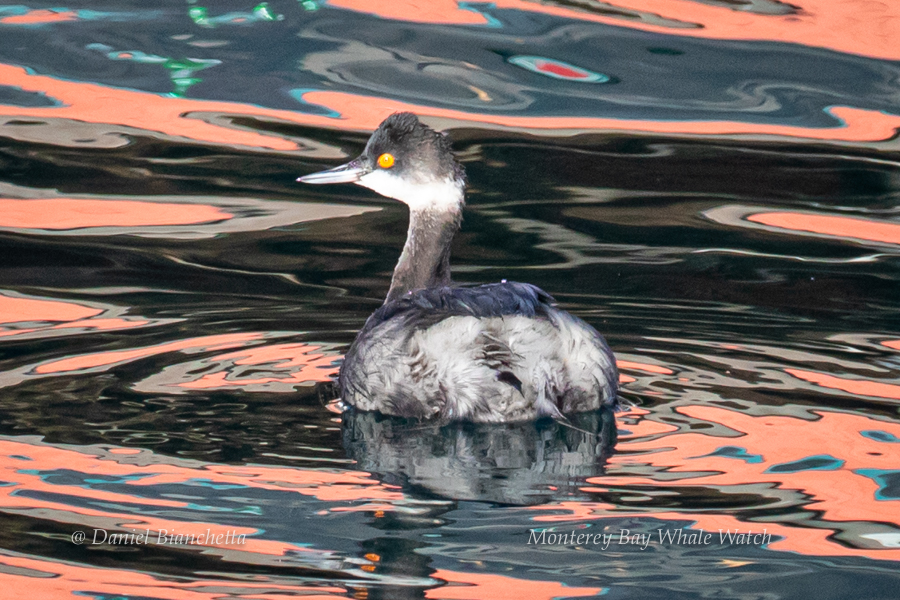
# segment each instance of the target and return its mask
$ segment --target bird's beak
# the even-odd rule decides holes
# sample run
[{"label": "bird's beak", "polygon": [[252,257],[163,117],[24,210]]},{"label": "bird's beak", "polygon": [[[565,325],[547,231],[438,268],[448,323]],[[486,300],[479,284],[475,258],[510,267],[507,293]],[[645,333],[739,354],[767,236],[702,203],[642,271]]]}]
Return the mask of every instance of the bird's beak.
[{"label": "bird's beak", "polygon": [[328,170],[314,173],[304,176],[298,178],[297,181],[309,184],[355,183],[370,171],[365,167],[360,159],[356,159],[348,163]]}]

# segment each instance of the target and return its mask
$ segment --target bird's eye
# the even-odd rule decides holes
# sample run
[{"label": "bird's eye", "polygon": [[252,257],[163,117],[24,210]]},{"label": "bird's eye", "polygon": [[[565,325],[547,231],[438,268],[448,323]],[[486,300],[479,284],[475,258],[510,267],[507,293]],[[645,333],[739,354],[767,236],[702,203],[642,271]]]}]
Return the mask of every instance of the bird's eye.
[{"label": "bird's eye", "polygon": [[377,161],[379,166],[382,168],[387,169],[391,168],[395,164],[395,159],[393,155],[389,153],[385,153],[380,155]]}]

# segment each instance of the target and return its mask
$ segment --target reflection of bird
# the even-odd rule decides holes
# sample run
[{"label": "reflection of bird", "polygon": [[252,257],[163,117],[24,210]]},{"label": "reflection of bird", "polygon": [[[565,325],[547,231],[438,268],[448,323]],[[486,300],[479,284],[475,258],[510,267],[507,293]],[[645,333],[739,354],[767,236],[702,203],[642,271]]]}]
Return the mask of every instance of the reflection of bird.
[{"label": "reflection of bird", "polygon": [[505,281],[476,287],[452,287],[449,264],[451,240],[460,226],[466,176],[452,154],[448,138],[424,125],[410,112],[389,116],[371,136],[361,156],[343,166],[299,178],[304,183],[321,184],[352,182],[408,204],[410,211],[408,235],[384,305],[371,315],[346,355],[339,376],[342,399],[355,407],[399,416],[496,422],[522,420],[592,410],[605,405],[616,406],[617,378],[615,359],[603,338],[588,324],[556,307],[551,297],[533,285]]},{"label": "reflection of bird", "polygon": [[418,489],[448,499],[484,501],[518,505],[540,504],[556,499],[572,500],[586,495],[581,490],[587,477],[604,476],[608,459],[613,453],[617,438],[615,417],[610,407],[599,410],[571,415],[571,423],[561,423],[548,420],[499,425],[489,424],[422,422],[386,417],[375,413],[350,410],[345,413],[342,423],[343,445],[349,457],[356,461],[356,469],[376,474],[385,482]]}]

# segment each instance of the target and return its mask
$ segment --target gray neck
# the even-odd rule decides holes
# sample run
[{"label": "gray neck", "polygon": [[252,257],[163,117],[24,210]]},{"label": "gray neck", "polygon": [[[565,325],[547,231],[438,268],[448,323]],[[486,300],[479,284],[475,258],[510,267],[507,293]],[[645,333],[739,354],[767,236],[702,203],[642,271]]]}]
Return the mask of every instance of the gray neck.
[{"label": "gray neck", "polygon": [[449,261],[452,240],[460,225],[462,206],[450,208],[411,210],[407,239],[399,260],[394,270],[391,286],[385,303],[395,300],[412,291],[449,285],[451,280]]}]

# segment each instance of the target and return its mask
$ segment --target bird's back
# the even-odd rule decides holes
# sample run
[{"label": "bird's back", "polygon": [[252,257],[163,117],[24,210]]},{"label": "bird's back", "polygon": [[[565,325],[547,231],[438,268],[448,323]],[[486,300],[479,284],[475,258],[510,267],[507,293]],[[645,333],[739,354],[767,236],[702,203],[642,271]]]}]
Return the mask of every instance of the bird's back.
[{"label": "bird's back", "polygon": [[387,303],[370,317],[345,357],[339,377],[343,400],[359,409],[406,417],[460,419],[484,422],[514,421],[592,410],[604,405],[615,406],[618,376],[614,358],[603,337],[583,321],[556,307],[551,297],[537,287],[528,284],[506,282],[475,287],[444,287],[419,290]]}]

